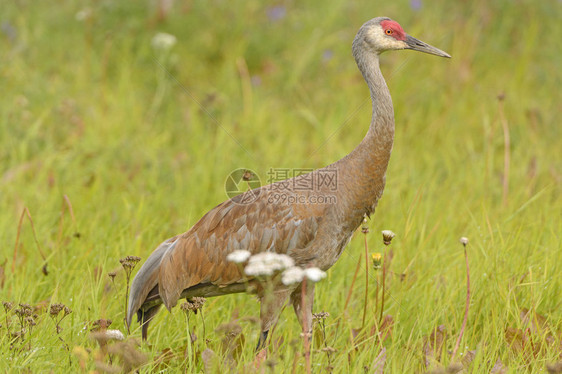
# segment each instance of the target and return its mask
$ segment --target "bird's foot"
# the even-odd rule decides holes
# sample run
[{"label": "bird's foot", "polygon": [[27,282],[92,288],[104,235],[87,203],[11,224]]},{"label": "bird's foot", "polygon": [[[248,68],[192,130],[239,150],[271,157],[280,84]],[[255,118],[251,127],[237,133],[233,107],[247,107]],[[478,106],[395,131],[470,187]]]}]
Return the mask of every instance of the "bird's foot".
[{"label": "bird's foot", "polygon": [[256,353],[256,356],[254,360],[254,367],[257,369],[259,369],[266,360],[267,358],[267,348],[263,348]]}]

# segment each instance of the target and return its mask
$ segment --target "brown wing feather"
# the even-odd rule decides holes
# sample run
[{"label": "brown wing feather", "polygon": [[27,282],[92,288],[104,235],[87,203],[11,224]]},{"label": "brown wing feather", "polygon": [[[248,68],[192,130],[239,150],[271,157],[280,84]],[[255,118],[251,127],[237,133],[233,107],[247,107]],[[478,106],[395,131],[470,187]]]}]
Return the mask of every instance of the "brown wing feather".
[{"label": "brown wing feather", "polygon": [[218,205],[201,218],[189,231],[182,235],[164,255],[161,262],[159,274],[159,292],[168,310],[175,305],[183,290],[200,283],[211,283],[219,286],[223,286],[242,281],[243,275],[238,265],[227,261],[226,256],[233,251],[239,249],[249,250],[252,254],[269,251],[286,254],[295,258],[301,257],[298,252],[303,250],[315,238],[322,211],[317,207],[305,208],[285,203],[273,204],[270,198],[272,191],[262,188],[257,200],[250,204],[238,204],[243,195]]}]

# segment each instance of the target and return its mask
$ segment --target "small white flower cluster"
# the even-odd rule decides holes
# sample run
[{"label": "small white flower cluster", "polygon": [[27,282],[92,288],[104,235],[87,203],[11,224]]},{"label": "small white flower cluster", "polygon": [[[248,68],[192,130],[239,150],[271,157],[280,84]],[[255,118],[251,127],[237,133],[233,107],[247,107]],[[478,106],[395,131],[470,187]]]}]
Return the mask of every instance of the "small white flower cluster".
[{"label": "small white flower cluster", "polygon": [[283,272],[281,280],[283,284],[288,285],[301,282],[305,278],[314,283],[318,282],[326,277],[326,273],[317,267],[313,267],[305,269],[300,268],[294,266],[287,269]]},{"label": "small white flower cluster", "polygon": [[109,339],[118,340],[120,341],[125,339],[124,335],[120,330],[114,329],[112,330],[107,330],[105,331],[106,337]]},{"label": "small white flower cluster", "polygon": [[314,283],[318,282],[326,277],[326,273],[317,267],[312,267],[303,269],[294,265],[293,259],[287,255],[270,252],[259,253],[252,256],[250,251],[245,250],[236,250],[227,255],[226,259],[231,262],[238,263],[247,263],[244,270],[246,275],[251,276],[269,276],[274,274],[275,272],[284,270],[281,279],[282,283],[286,285],[302,282],[305,278]]},{"label": "small white flower cluster", "polygon": [[85,21],[89,19],[92,15],[93,11],[89,8],[84,8],[76,13],[75,18],[78,21]]},{"label": "small white flower cluster", "polygon": [[287,269],[282,273],[282,279],[281,279],[283,284],[288,285],[300,282],[303,280],[304,276],[304,271],[302,268],[294,266]]},{"label": "small white flower cluster", "polygon": [[292,267],[294,263],[293,259],[286,255],[269,252],[263,252],[250,257],[247,265],[245,268],[245,273],[250,276],[271,275],[277,271]]},{"label": "small white flower cluster", "polygon": [[231,262],[238,263],[242,263],[246,262],[251,255],[251,252],[250,252],[246,250],[236,250],[227,255],[226,259]]},{"label": "small white flower cluster", "polygon": [[171,49],[176,43],[177,40],[175,36],[167,33],[157,33],[152,39],[152,47],[157,50],[162,50],[166,51]]},{"label": "small white flower cluster", "polygon": [[467,237],[461,237],[459,241],[461,241],[459,242],[465,246],[468,244],[469,240]]}]

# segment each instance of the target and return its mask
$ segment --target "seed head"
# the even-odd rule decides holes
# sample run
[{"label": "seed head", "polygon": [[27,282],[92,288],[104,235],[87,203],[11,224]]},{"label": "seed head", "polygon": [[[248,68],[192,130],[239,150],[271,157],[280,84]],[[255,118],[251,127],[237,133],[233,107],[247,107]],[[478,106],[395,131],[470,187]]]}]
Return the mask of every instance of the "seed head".
[{"label": "seed head", "polygon": [[325,319],[331,315],[327,312],[320,312],[318,313],[314,313],[313,315],[313,319],[320,321]]},{"label": "seed head", "polygon": [[466,237],[461,237],[459,240],[462,245],[466,247],[466,246],[469,242],[469,239]]},{"label": "seed head", "polygon": [[370,256],[372,257],[373,268],[376,270],[380,268],[381,266],[382,261],[382,257],[381,253],[380,253],[376,252],[378,253],[374,253]]},{"label": "seed head", "polygon": [[2,304],[4,308],[6,313],[10,311],[12,308],[13,310],[13,303],[7,301],[3,301]]},{"label": "seed head", "polygon": [[140,257],[134,256],[127,256],[119,260],[127,275],[127,277],[129,277],[132,271],[138,262],[141,260]]},{"label": "seed head", "polygon": [[56,304],[51,304],[50,309],[50,315],[53,317],[59,316],[57,315],[67,307],[63,304],[59,303],[54,303]]},{"label": "seed head", "polygon": [[194,313],[198,313],[196,312],[201,309],[206,301],[206,299],[202,297],[192,297],[194,298],[187,299],[186,302],[181,305],[181,309],[185,312],[193,311]]},{"label": "seed head", "polygon": [[383,239],[383,243],[388,246],[391,242],[395,235],[391,230],[383,230],[382,233]]},{"label": "seed head", "polygon": [[19,308],[14,310],[14,312],[19,318],[29,317],[33,315],[33,311],[32,307],[29,304],[21,303],[19,304]]},{"label": "seed head", "polygon": [[369,230],[367,216],[365,215],[363,219],[362,228],[362,233],[366,234],[369,233]]},{"label": "seed head", "polygon": [[126,265],[134,267],[141,259],[141,258],[137,256],[127,256],[119,260],[121,264],[125,267],[125,263]]},{"label": "seed head", "polygon": [[93,327],[91,331],[95,331],[104,330],[108,328],[112,323],[112,320],[110,319],[99,319],[95,321],[92,324]]},{"label": "seed head", "polygon": [[109,272],[108,275],[111,279],[113,282],[114,280],[114,279],[116,276],[116,272]]}]

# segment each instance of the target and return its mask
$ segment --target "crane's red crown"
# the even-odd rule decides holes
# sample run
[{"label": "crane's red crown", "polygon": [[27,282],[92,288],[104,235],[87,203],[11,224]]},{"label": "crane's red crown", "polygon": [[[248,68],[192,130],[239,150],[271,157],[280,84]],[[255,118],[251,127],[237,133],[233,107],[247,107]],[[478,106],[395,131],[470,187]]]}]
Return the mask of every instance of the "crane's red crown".
[{"label": "crane's red crown", "polygon": [[397,40],[402,41],[406,39],[406,34],[400,25],[400,24],[395,21],[391,20],[383,20],[380,24],[385,34],[391,36]]}]

